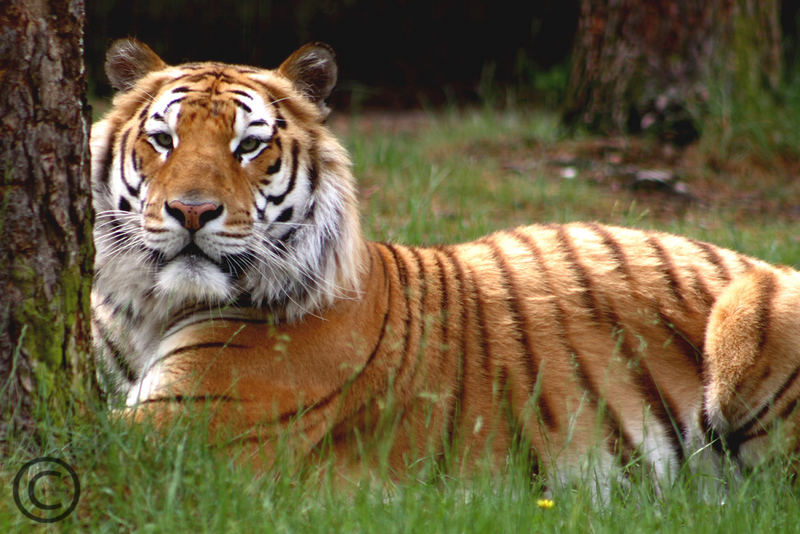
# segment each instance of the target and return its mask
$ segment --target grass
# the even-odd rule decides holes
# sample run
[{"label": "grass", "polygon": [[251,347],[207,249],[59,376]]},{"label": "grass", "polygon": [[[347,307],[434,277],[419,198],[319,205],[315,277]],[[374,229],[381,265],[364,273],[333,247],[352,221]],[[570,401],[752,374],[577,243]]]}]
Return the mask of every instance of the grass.
[{"label": "grass", "polygon": [[[112,418],[102,406],[76,404],[46,390],[39,392],[40,442],[20,441],[0,467],[0,532],[29,532],[33,527],[50,530],[113,532],[135,530],[143,532],[509,532],[528,531],[569,532],[670,531],[719,532],[800,531],[800,496],[783,461],[762,466],[740,480],[732,476],[711,498],[702,496],[701,485],[690,473],[682,473],[671,487],[656,488],[647,480],[624,487],[614,484],[606,500],[594,498],[590,486],[576,486],[552,491],[553,508],[539,506],[544,491],[537,480],[531,481],[513,460],[504,472],[465,478],[444,474],[425,464],[408,481],[377,480],[344,490],[312,465],[299,472],[288,463],[269,475],[255,476],[251,467],[207,445],[202,421],[185,421],[163,434],[145,425],[131,426]],[[799,217],[780,192],[794,193],[792,169],[716,168],[691,150],[676,156],[647,141],[566,137],[553,114],[537,111],[483,111],[393,116],[334,117],[333,124],[352,153],[361,191],[363,223],[370,238],[420,244],[468,240],[497,229],[530,222],[592,220],[678,232],[717,243],[775,262],[800,267]],[[77,470],[83,491],[76,511],[55,526],[39,527],[16,510],[10,485],[15,473],[26,460],[47,455],[64,458]],[[669,193],[631,191],[618,171],[625,167],[674,169],[690,190],[692,200]],[[46,417],[51,412],[67,414],[56,421]]]}]

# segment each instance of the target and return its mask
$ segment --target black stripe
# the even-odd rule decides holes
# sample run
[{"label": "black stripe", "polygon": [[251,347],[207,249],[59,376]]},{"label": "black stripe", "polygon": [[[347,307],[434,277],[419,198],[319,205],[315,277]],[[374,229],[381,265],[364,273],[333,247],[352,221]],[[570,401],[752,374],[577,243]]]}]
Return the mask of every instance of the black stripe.
[{"label": "black stripe", "polygon": [[[303,221],[308,221],[313,220],[316,208],[316,201],[312,200],[309,204],[303,217]],[[337,211],[337,215],[341,215],[338,213]],[[338,224],[336,226],[338,229]]]},{"label": "black stripe", "polygon": [[694,266],[690,266],[688,270],[691,275],[691,287],[697,295],[702,303],[703,309],[701,310],[704,315],[708,314],[716,299],[711,293],[702,276]]},{"label": "black stripe", "polygon": [[251,348],[250,346],[223,341],[221,342],[207,342],[184,346],[174,349],[156,360],[153,365],[157,364],[177,355],[192,351],[211,348],[228,349],[247,349]]},{"label": "black stripe", "polygon": [[445,269],[439,253],[434,252],[434,257],[436,261],[439,272],[439,285],[441,289],[441,307],[442,313],[441,320],[442,342],[443,347],[447,347],[449,341],[448,336],[449,305],[447,292],[448,293],[447,279]]},{"label": "black stripe", "polygon": [[312,131],[309,134],[310,140],[308,153],[309,155],[310,165],[308,178],[310,183],[309,186],[310,194],[313,194],[317,187],[318,183],[318,150],[317,146],[318,140],[318,135]]},{"label": "black stripe", "polygon": [[702,376],[702,356],[704,344],[703,340],[698,341],[693,339],[676,325],[676,324],[662,309],[657,308],[656,313],[659,323],[667,333],[670,340],[675,343],[681,353],[685,355],[687,362],[692,365],[697,376]]},{"label": "black stripe", "polygon": [[188,401],[195,402],[223,401],[230,402],[237,402],[243,400],[226,395],[214,394],[204,394],[202,395],[176,395],[164,397],[160,397],[148,398],[140,401],[139,405],[151,403],[166,402],[184,403]]},{"label": "black stripe", "polygon": [[271,203],[279,206],[285,199],[288,194],[293,190],[295,186],[299,162],[299,143],[295,138],[292,142],[291,156],[292,158],[292,166],[288,185],[286,190],[282,194],[275,196],[270,195],[266,198],[267,203]]},{"label": "black stripe", "polygon": [[151,99],[141,110],[138,116],[139,120],[139,131],[143,131],[148,118],[149,113],[153,103]]},{"label": "black stripe", "polygon": [[[746,436],[750,429],[763,418],[772,406],[775,406],[791,387],[800,372],[799,366],[790,375],[774,395],[764,405],[759,412],[741,426],[727,438],[728,445],[732,449],[738,450],[738,446]],[[762,356],[768,333],[771,311],[771,303],[776,290],[774,274],[770,272],[768,280],[757,305],[758,309],[756,314],[759,318],[759,340],[757,353]]]},{"label": "black stripe", "polygon": [[[527,317],[521,310],[519,299],[520,292],[512,274],[509,264],[494,237],[485,241],[492,251],[493,258],[497,263],[504,281],[504,285],[507,290],[507,300],[510,308],[512,325],[516,340],[523,348],[524,354],[524,363],[527,368],[528,374],[527,378],[530,384],[529,395],[533,396],[539,375],[539,362],[528,334],[533,328],[528,324]],[[541,393],[536,401],[539,408],[541,418],[550,430],[555,429],[556,423],[546,397]]]},{"label": "black stripe", "polygon": [[272,175],[280,171],[282,162],[281,160],[281,156],[279,155],[275,162],[266,169],[265,173],[268,175]]},{"label": "black stripe", "polygon": [[134,197],[138,197],[139,193],[139,187],[135,188],[130,185],[127,180],[125,174],[125,157],[127,141],[130,130],[126,130],[122,135],[120,153],[120,169],[121,179],[128,191],[130,195]]},{"label": "black stripe", "polygon": [[382,324],[378,338],[374,347],[365,363],[357,373],[347,379],[337,387],[312,405],[307,408],[301,408],[282,413],[278,416],[278,420],[283,423],[290,421],[295,418],[301,413],[306,414],[312,410],[318,410],[325,407],[343,391],[357,381],[366,371],[371,365],[376,357],[385,337],[390,311],[391,290],[389,286],[389,277],[386,263],[384,257],[377,248],[378,244],[376,244],[375,250],[381,262],[383,270],[386,289],[386,299]]},{"label": "black stripe", "polygon": [[[227,322],[244,325],[244,324],[265,325],[271,324],[271,321],[264,319],[245,318],[237,317],[204,317],[181,325],[181,329],[192,327],[201,324],[206,323]],[[163,331],[170,336],[176,334],[177,332],[169,333],[170,328],[167,328]],[[173,322],[173,327],[179,323],[180,321]],[[186,320],[185,316],[182,320]]]},{"label": "black stripe", "polygon": [[314,145],[309,152],[310,158],[310,166],[309,173],[308,177],[309,181],[310,194],[313,194],[317,188],[319,179],[318,164],[317,160],[318,156],[316,146]]},{"label": "black stripe", "polygon": [[102,159],[101,167],[103,170],[101,177],[102,182],[106,184],[109,183],[111,172],[111,167],[113,159],[112,155],[117,138],[118,132],[115,130],[111,135]]},{"label": "black stripe", "polygon": [[167,110],[173,105],[182,101],[187,97],[183,96],[172,100],[164,107],[163,111],[165,114]]},{"label": "black stripe", "polygon": [[588,223],[587,226],[600,237],[603,244],[609,251],[616,264],[616,269],[619,273],[626,281],[630,282],[631,278],[630,269],[628,265],[627,258],[619,242],[614,239],[608,229],[595,223]]},{"label": "black stripe", "polygon": [[407,268],[404,259],[395,246],[389,243],[382,243],[391,253],[398,271],[398,276],[400,284],[400,289],[404,299],[406,313],[405,322],[405,329],[402,333],[404,340],[404,345],[401,362],[397,372],[399,377],[407,365],[408,358],[408,354],[410,350],[410,333],[412,318],[412,312],[409,291],[410,291],[408,279]]},{"label": "black stripe", "polygon": [[[237,99],[232,99],[236,106],[240,107],[242,109],[248,113],[252,113],[252,109],[249,106]],[[251,126],[253,125],[251,122]]]},{"label": "black stripe", "polygon": [[730,274],[722,258],[717,252],[715,247],[707,243],[699,241],[693,239],[689,239],[690,242],[701,250],[706,260],[710,263],[715,266],[719,277],[726,282],[731,280]]},{"label": "black stripe", "polygon": [[451,447],[454,443],[456,426],[462,419],[465,402],[467,371],[466,361],[468,334],[467,326],[468,316],[468,301],[467,290],[464,283],[464,271],[454,252],[451,247],[441,247],[441,251],[454,267],[456,281],[458,285],[453,292],[458,297],[454,300],[460,304],[461,310],[456,336],[460,337],[461,341],[456,368],[455,395],[453,395],[448,407],[448,422],[446,434],[447,442]]},{"label": "black stripe", "polygon": [[417,248],[413,247],[408,247],[415,261],[418,271],[416,278],[420,285],[419,308],[419,340],[417,346],[417,352],[409,383],[412,388],[416,377],[420,362],[424,357],[424,352],[427,345],[426,341],[427,335],[425,311],[425,302],[427,298],[428,291],[427,282],[428,275],[426,272],[422,256]]},{"label": "black stripe", "polygon": [[678,276],[673,263],[664,248],[655,236],[649,235],[646,240],[651,249],[654,251],[659,262],[657,270],[661,273],[674,300],[682,306],[686,304],[678,279]]},{"label": "black stripe", "polygon": [[[255,92],[259,92],[258,88],[251,83],[255,80],[247,80],[240,78],[234,78],[225,74],[220,71],[211,71],[187,76],[189,81],[193,83],[201,81],[207,78],[215,78],[230,85],[236,85],[244,87]],[[215,86],[215,90],[217,94],[223,94],[231,92],[238,94],[242,94],[235,89],[227,89],[223,91],[219,90],[219,88]],[[219,65],[223,68],[231,68],[231,65]],[[245,93],[243,96],[250,96]]]},{"label": "black stripe", "polygon": [[482,355],[481,362],[487,377],[493,377],[492,369],[493,370],[491,350],[488,341],[489,335],[487,328],[484,300],[480,290],[479,284],[477,284],[474,272],[469,264],[466,264],[464,268],[465,274],[465,280],[469,286],[473,287],[473,302],[475,306],[476,322],[480,331],[479,338],[479,342]]},{"label": "black stripe", "polygon": [[[113,240],[115,245],[121,243],[129,237],[129,233],[122,224],[116,217],[112,217],[109,222],[112,231],[108,232],[104,231],[103,237],[108,237]],[[109,247],[107,248],[111,249],[114,247]],[[123,197],[121,200],[125,200]]]},{"label": "black stripe", "polygon": [[525,426],[520,421],[520,416],[514,412],[513,400],[510,398],[511,392],[508,382],[509,371],[506,367],[502,367],[499,374],[500,387],[506,420],[512,438],[511,445],[513,451],[517,451],[523,455],[522,459],[529,463],[529,469],[528,476],[531,481],[536,480],[540,470],[540,461],[536,450],[525,431]]},{"label": "black stripe", "polygon": [[129,365],[120,348],[112,341],[110,336],[104,325],[97,320],[93,318],[92,322],[105,346],[110,353],[112,361],[125,378],[130,383],[135,383],[139,379],[137,375]]},{"label": "black stripe", "polygon": [[249,79],[248,81],[253,85],[241,83],[239,84],[242,85],[253,90],[254,91],[262,94],[269,103],[276,107],[276,100],[280,100],[272,93],[276,88],[262,81],[257,79]]},{"label": "black stripe", "polygon": [[593,321],[597,323],[602,320],[600,306],[600,304],[596,298],[588,274],[583,266],[579,261],[576,251],[572,245],[571,240],[564,226],[558,226],[556,233],[557,241],[564,253],[572,274],[581,290],[580,294],[583,307],[590,313]]},{"label": "black stripe", "polygon": [[[663,309],[657,301],[653,303],[656,308],[659,321],[669,333],[670,338],[674,341],[681,352],[685,355],[688,362],[693,365],[695,372],[698,376],[702,376],[702,363],[703,341],[693,339],[679,328],[676,323]],[[684,307],[686,303],[682,294],[675,269],[665,250],[655,236],[649,235],[646,242],[654,251],[660,262],[658,270],[662,275],[673,298]]]},{"label": "black stripe", "polygon": [[771,309],[776,290],[776,283],[775,276],[772,272],[768,272],[765,282],[765,286],[763,291],[760,295],[757,306],[758,306],[757,317],[759,317],[759,334],[758,353],[762,354],[767,341],[770,328],[770,324],[772,317]]},{"label": "black stripe", "polygon": [[[773,407],[777,407],[781,400],[791,389],[800,374],[800,367],[796,367],[795,369],[776,392],[764,405],[756,414],[734,431],[723,438],[724,443],[727,448],[734,456],[737,455],[742,444],[751,439],[764,435],[770,422],[761,420]],[[797,400],[788,404],[774,420],[787,417],[796,407]],[[756,425],[759,425],[755,432],[751,432]]]},{"label": "black stripe", "polygon": [[[589,403],[596,413],[601,414],[600,402],[602,398],[595,384],[585,370],[587,365],[582,360],[581,355],[571,344],[566,327],[566,314],[560,303],[560,299],[553,290],[550,280],[550,273],[544,262],[541,251],[530,236],[518,229],[510,233],[527,246],[543,278],[544,284],[547,293],[556,297],[553,303],[554,307],[554,323],[561,328],[559,338],[567,355],[571,357],[573,362],[572,368],[581,387],[586,392]],[[620,454],[623,462],[627,462],[631,453],[634,449],[633,441],[627,434],[613,408],[608,402],[603,402],[605,407],[602,411],[603,418],[608,431],[613,435],[613,439],[606,442],[611,455]],[[556,240],[562,240],[563,227],[559,225],[551,228],[556,231]]]},{"label": "black stripe", "polygon": [[132,164],[134,171],[138,173],[140,166],[140,164],[137,157],[137,153],[135,147],[131,149],[131,158]]},{"label": "black stripe", "polygon": [[250,94],[244,91],[240,90],[232,89],[233,90],[226,91],[249,99],[252,100],[253,98]]},{"label": "black stripe", "polygon": [[[440,312],[435,323],[439,328],[441,335],[440,343],[437,348],[438,352],[438,373],[441,378],[437,379],[437,384],[445,384],[444,380],[447,375],[450,362],[448,357],[452,352],[448,335],[449,329],[447,324],[450,319],[450,312],[449,307],[447,275],[440,251],[432,250],[438,273],[438,285],[440,294],[439,303]],[[444,414],[444,423],[445,433],[441,435],[442,441],[441,458],[446,459],[445,452],[451,447],[452,439],[452,413],[455,396],[448,395],[449,399]],[[443,393],[449,393],[449,388],[445,387],[439,391]]]},{"label": "black stripe", "polygon": [[239,79],[232,77],[227,74],[223,72],[218,72],[214,73],[218,79],[223,82],[233,85],[239,84]]},{"label": "black stripe", "polygon": [[275,245],[278,250],[276,251],[282,256],[280,257],[285,257],[285,255],[288,251],[288,247],[290,244],[292,238],[298,230],[298,226],[293,226],[285,233],[279,237],[279,240],[275,242]]},{"label": "black stripe", "polygon": [[166,332],[174,328],[179,322],[188,318],[197,313],[209,311],[208,307],[204,305],[194,305],[194,306],[186,308],[180,311],[178,316],[174,317],[166,326],[162,331]]},{"label": "black stripe", "polygon": [[289,220],[290,220],[293,214],[293,207],[291,206],[289,207],[284,209],[278,216],[275,220],[275,222],[280,222],[278,223],[285,222]]},{"label": "black stripe", "polygon": [[[541,273],[544,284],[544,288],[546,293],[558,298],[552,290],[549,280],[549,274],[543,259],[541,251],[532,238],[528,235],[519,229],[515,229],[508,233],[522,243],[527,249],[536,264],[537,270]],[[558,341],[565,347],[569,344],[566,339],[562,321],[556,319],[556,323],[562,327],[560,332],[562,336]],[[557,311],[561,309],[560,305],[557,300],[554,300],[554,305]]]},{"label": "black stripe", "polygon": [[[676,404],[669,394],[659,387],[645,361],[637,356],[625,334],[625,326],[609,302],[604,309],[604,317],[612,329],[612,334],[621,336],[620,350],[621,354],[629,363],[629,367],[634,371],[633,378],[640,394],[651,408],[662,427],[667,434],[674,454],[679,461],[683,461],[684,457],[683,438],[676,417],[678,413]],[[630,286],[632,282],[626,256],[621,246],[606,229],[593,223],[588,225],[601,239],[607,250],[618,266],[617,271]]]},{"label": "black stripe", "polygon": [[273,102],[273,104],[276,109],[276,123],[279,128],[283,129],[287,127],[287,122],[280,110],[280,106],[277,102]]},{"label": "black stripe", "polygon": [[133,324],[137,322],[138,320],[131,309],[131,304],[126,305],[118,304],[114,299],[112,294],[109,294],[103,297],[103,305],[107,306],[113,309],[113,313],[115,316],[124,315],[126,320]]}]

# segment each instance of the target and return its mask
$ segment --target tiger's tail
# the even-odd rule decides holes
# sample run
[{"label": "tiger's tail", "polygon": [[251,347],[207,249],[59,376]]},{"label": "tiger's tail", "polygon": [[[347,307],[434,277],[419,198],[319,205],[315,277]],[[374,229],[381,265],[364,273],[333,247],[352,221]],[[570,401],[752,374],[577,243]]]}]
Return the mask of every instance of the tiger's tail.
[{"label": "tiger's tail", "polygon": [[[755,268],[733,281],[718,298],[711,312],[706,332],[705,382],[704,409],[708,422],[719,439],[718,443],[743,465],[753,465],[759,458],[768,457],[764,448],[777,445],[782,452],[795,452],[799,447],[800,406],[800,273],[786,269]],[[784,432],[772,433],[777,423],[788,424]]]}]

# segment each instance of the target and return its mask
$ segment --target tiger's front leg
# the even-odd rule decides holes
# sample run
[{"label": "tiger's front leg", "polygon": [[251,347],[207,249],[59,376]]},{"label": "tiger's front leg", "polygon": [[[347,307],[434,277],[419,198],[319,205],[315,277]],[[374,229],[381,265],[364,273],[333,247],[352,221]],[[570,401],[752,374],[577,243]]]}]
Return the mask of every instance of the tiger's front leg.
[{"label": "tiger's front leg", "polygon": [[[277,447],[300,459],[312,453],[336,424],[358,412],[373,395],[382,367],[364,366],[376,351],[377,340],[382,330],[381,316],[371,309],[377,299],[347,300],[329,311],[327,318],[309,317],[300,323],[275,325],[258,312],[234,314],[230,311],[200,320],[187,319],[187,325],[165,335],[142,378],[128,393],[127,412],[135,420],[148,419],[158,426],[167,425],[177,417],[202,417],[209,422],[209,434],[217,443],[243,445],[269,458]],[[353,328],[361,334],[354,337]]]},{"label": "tiger's front leg", "polygon": [[[208,357],[200,352],[162,366],[145,376],[141,384],[130,393],[127,406],[118,412],[120,416],[133,422],[148,424],[161,431],[171,432],[176,427],[197,433],[214,448],[233,455],[237,461],[254,465],[259,469],[293,465],[307,457],[329,430],[329,419],[325,413],[309,413],[301,388],[272,384],[256,399],[246,384],[240,389],[236,381],[226,384],[206,379],[202,376],[209,370]],[[237,374],[235,369],[228,369],[229,374]],[[212,370],[212,374],[220,372],[217,368]],[[218,359],[218,355],[211,355],[211,359]]]},{"label": "tiger's front leg", "polygon": [[708,419],[732,457],[746,465],[751,465],[775,452],[769,446],[778,446],[778,453],[796,451],[799,445],[800,413],[798,409],[800,393],[800,273],[788,269],[779,270],[757,268],[734,280],[718,299],[711,313],[706,335],[705,385],[704,406]]}]

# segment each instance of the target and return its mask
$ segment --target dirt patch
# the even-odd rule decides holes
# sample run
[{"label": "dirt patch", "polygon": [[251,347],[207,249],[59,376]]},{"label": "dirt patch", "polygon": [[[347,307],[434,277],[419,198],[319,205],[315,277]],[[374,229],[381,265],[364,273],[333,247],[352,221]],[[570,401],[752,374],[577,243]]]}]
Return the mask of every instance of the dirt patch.
[{"label": "dirt patch", "polygon": [[770,216],[790,221],[800,221],[800,164],[780,157],[768,162],[757,161],[744,156],[719,164],[711,164],[697,145],[681,148],[660,144],[654,140],[633,138],[604,138],[565,142],[541,149],[540,155],[552,173],[563,178],[574,175],[615,191],[628,190],[643,202],[656,208],[656,213],[666,207],[684,209],[690,207],[705,209],[724,207],[733,208],[744,217],[749,215]]}]

